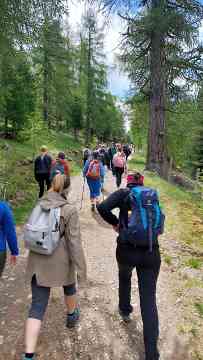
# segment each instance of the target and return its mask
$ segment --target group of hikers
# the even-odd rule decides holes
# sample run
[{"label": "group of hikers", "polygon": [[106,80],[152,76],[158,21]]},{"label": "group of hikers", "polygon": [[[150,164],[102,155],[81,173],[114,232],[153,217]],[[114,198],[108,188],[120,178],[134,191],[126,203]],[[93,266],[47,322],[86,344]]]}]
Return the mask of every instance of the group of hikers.
[{"label": "group of hikers", "polygon": [[[112,142],[111,146],[107,146],[106,144],[99,144],[92,150],[87,146],[83,151],[83,174],[84,178],[87,182],[90,192],[91,208],[94,212],[97,205],[101,194],[104,190],[104,182],[106,171],[107,169],[111,171],[114,177],[115,175],[117,188],[121,187],[122,175],[127,173],[127,161],[129,156],[132,152],[132,145],[116,143]],[[54,176],[58,173],[66,175],[70,175],[70,166],[68,162],[65,158],[65,152],[59,152],[57,157],[54,161],[49,154],[47,146],[42,146],[40,150],[40,155],[35,159],[34,168],[34,172],[35,178],[39,185],[39,199],[44,195],[45,185],[48,191],[51,186],[51,182]]]},{"label": "group of hikers", "polygon": [[[136,171],[127,171],[127,159],[131,151],[126,156],[123,145],[113,143],[108,149],[104,144],[91,151],[87,147],[83,152],[83,175],[87,182],[90,190],[91,210],[98,212],[105,222],[111,225],[117,234],[117,243],[116,256],[118,267],[119,288],[118,293],[118,311],[124,322],[128,323],[131,319],[130,315],[134,311],[131,302],[131,281],[132,273],[135,267],[137,273],[141,312],[143,324],[143,332],[145,348],[145,360],[159,360],[158,346],[159,326],[156,302],[156,286],[161,263],[158,238],[163,231],[164,215],[160,207],[157,192],[144,186],[144,178],[142,174]],[[67,309],[66,328],[72,328],[78,323],[80,316],[80,310],[77,295],[77,287],[87,279],[87,273],[86,262],[81,239],[79,214],[77,208],[71,201],[70,188],[70,167],[63,152],[59,153],[56,160],[52,159],[48,153],[47,146],[42,146],[40,155],[35,159],[35,177],[40,187],[39,200],[32,212],[25,226],[24,233],[25,245],[29,250],[26,273],[26,277],[31,284],[32,300],[25,328],[25,351],[22,360],[35,359],[36,346],[45,312],[49,301],[51,287],[63,287],[65,304]],[[19,252],[12,213],[7,203],[0,202],[0,276],[1,278],[6,259],[7,242],[11,253],[11,263],[15,264]],[[106,169],[111,170],[116,177],[116,182],[118,189],[100,203],[100,193],[103,188]],[[120,188],[122,172],[126,173],[127,186]],[[119,216],[115,215],[113,210],[119,208]],[[43,196],[45,184],[48,190]],[[122,162],[117,158],[123,158]]]},{"label": "group of hikers", "polygon": [[111,147],[104,144],[98,144],[93,151],[86,147],[83,151],[83,162],[84,166],[83,171],[84,180],[86,177],[90,193],[91,209],[95,212],[95,208],[99,201],[99,197],[104,190],[104,184],[105,174],[107,169],[112,171],[113,176],[115,176],[117,188],[121,186],[122,179],[122,175],[125,174],[127,175],[127,160],[129,156],[132,152],[132,146],[127,144],[123,145],[119,143],[112,142]]}]

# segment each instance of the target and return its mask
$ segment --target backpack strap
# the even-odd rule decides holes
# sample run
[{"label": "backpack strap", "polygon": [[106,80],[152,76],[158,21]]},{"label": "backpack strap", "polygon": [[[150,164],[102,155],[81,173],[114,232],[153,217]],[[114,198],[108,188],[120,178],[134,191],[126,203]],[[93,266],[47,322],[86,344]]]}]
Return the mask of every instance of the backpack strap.
[{"label": "backpack strap", "polygon": [[135,199],[138,205],[140,212],[140,214],[144,229],[147,229],[147,217],[146,210],[142,207],[141,198],[141,194],[144,189],[144,187],[141,187],[137,186],[133,188],[132,187],[131,193],[131,197],[132,195]]},{"label": "backpack strap", "polygon": [[66,204],[65,204],[62,206],[61,207],[60,222],[59,228],[60,230],[60,238],[63,238],[65,234],[66,228],[65,220],[64,222],[63,220],[63,223],[64,227],[62,233],[61,230],[61,223],[62,219],[64,219],[64,215],[63,212],[64,210],[63,209]]}]

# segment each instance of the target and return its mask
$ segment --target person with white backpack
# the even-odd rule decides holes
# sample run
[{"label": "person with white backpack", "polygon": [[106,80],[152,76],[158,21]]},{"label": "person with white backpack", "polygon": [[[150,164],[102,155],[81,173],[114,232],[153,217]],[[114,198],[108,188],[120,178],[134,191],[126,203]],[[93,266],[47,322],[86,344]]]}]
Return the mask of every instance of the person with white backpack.
[{"label": "person with white backpack", "polygon": [[[25,246],[30,250],[29,253],[26,275],[27,279],[31,282],[32,300],[28,318],[26,323],[25,338],[25,353],[22,360],[35,359],[35,350],[43,318],[48,304],[51,287],[63,287],[65,298],[65,304],[67,308],[67,313],[66,326],[70,328],[75,326],[79,319],[79,309],[76,294],[76,275],[81,282],[86,280],[86,264],[81,241],[80,229],[78,212],[76,208],[67,197],[67,189],[70,188],[70,177],[62,174],[57,174],[53,179],[51,188],[34,209],[25,227],[24,234]],[[65,196],[63,195],[65,190]]]},{"label": "person with white backpack", "polygon": [[116,177],[116,184],[119,189],[120,186],[122,181],[122,177],[123,173],[127,173],[127,166],[126,157],[124,153],[120,144],[117,147],[117,151],[115,155],[113,156],[113,160],[112,160],[114,168],[114,172]]}]

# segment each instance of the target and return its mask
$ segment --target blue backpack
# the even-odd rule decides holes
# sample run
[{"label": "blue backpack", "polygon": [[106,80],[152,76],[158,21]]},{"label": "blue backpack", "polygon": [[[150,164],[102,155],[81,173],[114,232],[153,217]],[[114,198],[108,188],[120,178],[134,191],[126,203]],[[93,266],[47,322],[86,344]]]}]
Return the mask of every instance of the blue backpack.
[{"label": "blue backpack", "polygon": [[136,186],[131,189],[130,193],[127,198],[127,200],[130,205],[130,210],[128,213],[127,227],[125,222],[122,223],[122,228],[119,234],[120,242],[128,242],[132,244],[136,247],[149,247],[150,251],[152,251],[153,246],[157,241],[158,236],[164,232],[164,226],[165,216],[160,208],[158,196],[156,190],[142,186]]},{"label": "blue backpack", "polygon": [[52,181],[54,177],[58,174],[60,174],[64,175],[65,173],[64,165],[59,161],[56,161],[52,168],[51,169],[50,180]]}]

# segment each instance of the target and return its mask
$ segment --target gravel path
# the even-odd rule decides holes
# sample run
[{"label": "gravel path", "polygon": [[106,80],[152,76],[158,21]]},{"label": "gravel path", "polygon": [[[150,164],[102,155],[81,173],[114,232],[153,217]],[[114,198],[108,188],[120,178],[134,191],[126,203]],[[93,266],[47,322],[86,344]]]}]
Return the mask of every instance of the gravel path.
[{"label": "gravel path", "polygon": [[[88,190],[86,185],[82,210],[80,212],[82,236],[88,265],[88,282],[86,287],[80,290],[81,322],[77,328],[70,331],[65,328],[65,311],[61,289],[53,289],[52,294],[37,349],[37,360],[47,360],[111,360],[144,360],[143,350],[142,329],[137,288],[137,282],[135,274],[133,280],[132,302],[134,307],[133,321],[127,325],[122,322],[117,311],[117,290],[118,284],[115,254],[116,236],[112,229],[101,221],[98,225],[98,215],[92,216],[90,209]],[[31,296],[29,287],[25,285],[24,278],[26,258],[26,252],[23,250],[15,269],[7,266],[3,278],[0,282],[0,360],[19,360],[23,347],[23,339],[24,325]],[[183,359],[177,352],[170,356],[176,336],[176,326],[181,315],[178,304],[171,290],[177,277],[166,265],[162,265],[161,273],[159,278],[157,299],[160,316],[160,338],[161,360],[176,359]],[[80,176],[73,179],[73,193],[76,194],[78,207],[80,207],[80,203],[82,187],[82,180]],[[115,190],[114,180],[109,172],[105,187],[108,192]],[[182,351],[182,347],[178,344],[178,349]]]}]

